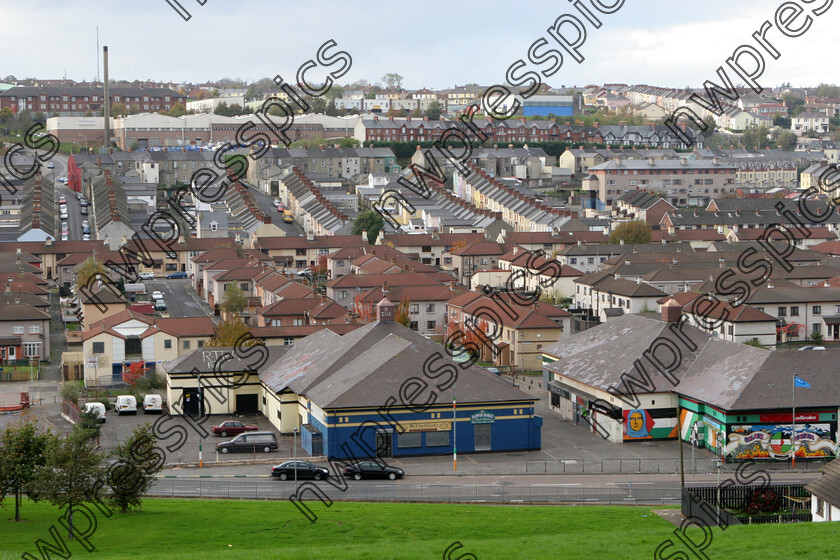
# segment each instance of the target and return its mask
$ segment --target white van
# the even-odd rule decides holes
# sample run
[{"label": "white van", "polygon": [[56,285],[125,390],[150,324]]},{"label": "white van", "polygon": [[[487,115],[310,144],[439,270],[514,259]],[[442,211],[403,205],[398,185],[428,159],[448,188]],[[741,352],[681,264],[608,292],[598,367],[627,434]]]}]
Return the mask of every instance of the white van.
[{"label": "white van", "polygon": [[162,413],[162,399],[160,395],[152,394],[148,394],[144,396],[143,406],[144,414],[155,413]]},{"label": "white van", "polygon": [[126,414],[137,414],[137,405],[135,397],[130,395],[121,395],[117,397],[115,409],[119,415]]},{"label": "white van", "polygon": [[87,402],[84,407],[84,412],[87,412],[91,410],[95,411],[99,417],[99,421],[104,423],[106,420],[106,410],[104,404],[99,402]]}]

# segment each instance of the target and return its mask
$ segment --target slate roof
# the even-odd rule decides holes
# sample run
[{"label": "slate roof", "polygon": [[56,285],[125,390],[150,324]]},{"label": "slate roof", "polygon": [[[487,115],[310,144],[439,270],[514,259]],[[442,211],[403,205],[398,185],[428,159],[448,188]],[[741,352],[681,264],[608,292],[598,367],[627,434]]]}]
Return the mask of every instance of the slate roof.
[{"label": "slate roof", "polygon": [[836,507],[840,507],[840,459],[835,459],[822,468],[822,476],[818,479],[805,486],[806,490],[816,497],[824,500]]}]

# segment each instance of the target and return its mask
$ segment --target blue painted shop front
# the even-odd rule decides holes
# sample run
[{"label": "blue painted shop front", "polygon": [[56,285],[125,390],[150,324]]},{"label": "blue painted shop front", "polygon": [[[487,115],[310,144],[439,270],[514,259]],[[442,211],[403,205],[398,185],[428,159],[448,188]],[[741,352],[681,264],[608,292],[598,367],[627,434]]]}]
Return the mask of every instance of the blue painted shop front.
[{"label": "blue painted shop front", "polygon": [[[374,409],[354,409],[327,411],[327,426],[311,415],[301,431],[301,444],[306,451],[313,455],[327,455],[334,458],[347,459],[373,457],[397,457],[427,455],[449,455],[453,453],[453,439],[457,438],[457,453],[493,452],[535,450],[540,449],[542,418],[534,415],[533,403],[528,400],[517,403],[469,405],[457,408],[457,425],[453,431],[453,414],[451,406],[434,407],[422,413],[413,413],[407,410],[391,409],[388,415],[380,414]],[[319,445],[322,453],[317,453]]]}]

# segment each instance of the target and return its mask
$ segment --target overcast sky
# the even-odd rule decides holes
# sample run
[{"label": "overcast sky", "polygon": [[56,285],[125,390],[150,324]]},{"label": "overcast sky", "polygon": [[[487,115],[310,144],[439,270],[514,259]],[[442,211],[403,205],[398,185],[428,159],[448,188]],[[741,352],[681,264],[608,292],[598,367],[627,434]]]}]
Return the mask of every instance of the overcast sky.
[{"label": "overcast sky", "polygon": [[[353,0],[309,2],[208,0],[203,7],[195,0],[179,0],[192,16],[187,22],[164,0],[133,2],[97,0],[42,0],[38,2],[0,0],[0,27],[4,56],[0,58],[0,76],[50,78],[93,79],[97,76],[96,27],[101,45],[109,45],[111,79],[203,82],[228,77],[250,81],[279,74],[291,82],[299,65],[314,56],[319,45],[332,38],[353,57],[353,67],[340,82],[347,83],[364,78],[373,84],[389,71],[403,75],[405,88],[441,88],[473,82],[488,85],[503,82],[507,68],[518,58],[526,58],[529,45],[542,36],[557,17],[567,13],[581,15],[565,0],[456,2],[435,0],[420,2],[358,2]],[[561,70],[545,81],[553,87],[611,82],[640,83],[675,87],[700,86],[704,80],[716,78],[715,71],[740,43],[747,43],[764,20],[772,20],[781,0],[628,0],[618,13],[603,16],[600,30],[590,25],[581,64],[567,56]],[[811,29],[800,38],[785,38],[774,28],[767,37],[782,54],[777,61],[765,55],[767,68],[759,84],[770,87],[789,81],[795,86],[840,81],[838,61],[840,6],[816,17]],[[828,0],[811,0],[811,7],[817,7]]]}]

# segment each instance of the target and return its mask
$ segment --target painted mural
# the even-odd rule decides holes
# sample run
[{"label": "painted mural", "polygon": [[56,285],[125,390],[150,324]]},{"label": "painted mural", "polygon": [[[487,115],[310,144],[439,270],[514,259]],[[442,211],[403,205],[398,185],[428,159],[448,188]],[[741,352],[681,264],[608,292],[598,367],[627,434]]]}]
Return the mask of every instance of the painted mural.
[{"label": "painted mural", "polygon": [[630,410],[623,410],[623,440],[657,439],[672,438],[677,437],[677,431],[676,418],[672,417],[668,418],[653,418],[647,410],[641,409],[634,409]]},{"label": "painted mural", "polygon": [[837,445],[833,440],[829,423],[808,423],[796,425],[796,435],[793,441],[791,437],[793,424],[759,425],[746,425],[734,426],[728,436],[728,442],[724,449],[726,455],[735,459],[744,459],[767,458],[782,460],[789,459],[791,454],[791,445],[793,445],[796,457],[829,457],[837,455]]}]

